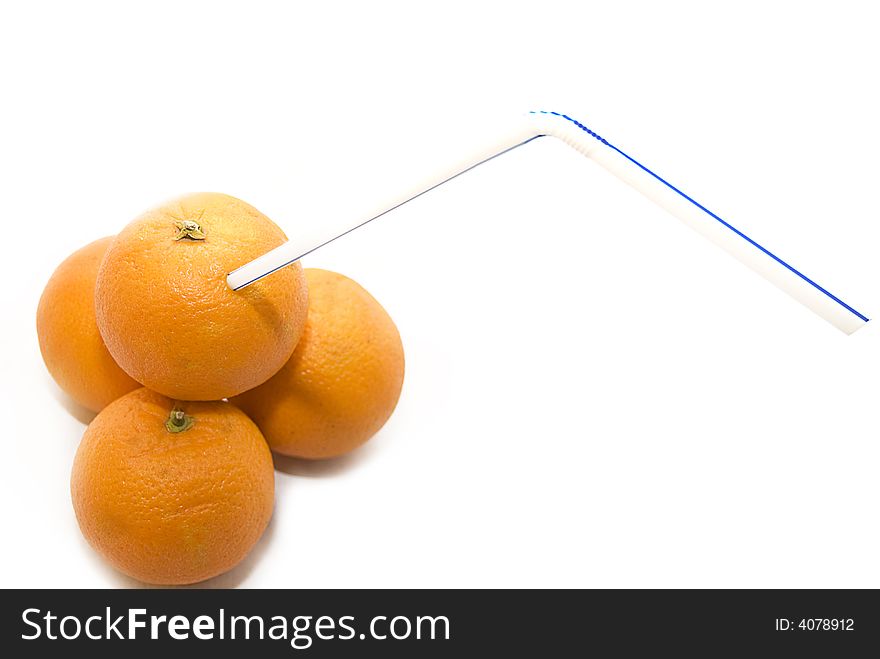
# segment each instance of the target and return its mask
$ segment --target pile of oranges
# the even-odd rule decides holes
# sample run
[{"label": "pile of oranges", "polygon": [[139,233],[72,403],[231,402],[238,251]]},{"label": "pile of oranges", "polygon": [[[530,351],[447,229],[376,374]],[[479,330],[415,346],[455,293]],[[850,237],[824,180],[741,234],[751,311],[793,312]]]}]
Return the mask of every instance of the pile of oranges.
[{"label": "pile of oranges", "polygon": [[286,241],[285,235],[270,219],[243,201],[223,194],[200,193],[176,200],[139,216],[114,237],[100,239],[75,252],[58,267],[45,288],[37,311],[37,331],[44,362],[58,385],[79,404],[97,413],[81,440],[72,468],[71,497],[80,528],[90,545],[121,572],[152,584],[191,584],[216,576],[237,565],[259,540],[274,511],[274,476],[272,452],[309,460],[339,457],[363,444],[385,424],[397,404],[403,382],[404,358],[400,336],[390,316],[366,290],[344,275],[293,264],[237,292],[226,286],[226,274]]}]

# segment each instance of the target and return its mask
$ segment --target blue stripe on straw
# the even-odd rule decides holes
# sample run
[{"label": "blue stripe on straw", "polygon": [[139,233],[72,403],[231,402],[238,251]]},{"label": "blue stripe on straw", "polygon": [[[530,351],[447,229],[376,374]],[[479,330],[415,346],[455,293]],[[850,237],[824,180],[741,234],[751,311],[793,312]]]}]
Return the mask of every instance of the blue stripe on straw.
[{"label": "blue stripe on straw", "polygon": [[814,281],[780,258],[733,226],[676,187],[642,164],[582,124],[576,120],[564,114],[550,111],[532,111],[531,114],[541,114],[552,115],[567,120],[599,141],[617,152],[675,192],[684,198],[761,251],[789,270],[862,320],[868,322],[868,318],[847,304]]}]

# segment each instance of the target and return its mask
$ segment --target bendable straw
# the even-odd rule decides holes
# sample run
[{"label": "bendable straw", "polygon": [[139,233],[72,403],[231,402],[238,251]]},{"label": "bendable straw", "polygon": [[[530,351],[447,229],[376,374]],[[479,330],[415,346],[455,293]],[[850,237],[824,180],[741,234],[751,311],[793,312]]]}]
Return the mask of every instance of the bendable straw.
[{"label": "bendable straw", "polygon": [[341,233],[321,236],[299,236],[228,274],[227,283],[234,290],[238,290],[293,263],[315,250],[343,236],[483,163],[543,136],[559,138],[627,183],[790,295],[849,335],[866,323],[869,319],[779,257],[642,164],[579,122],[566,115],[554,112],[539,111],[529,113],[520,125],[472,153],[469,157],[454,163],[404,190],[399,194],[362,214],[357,222]]}]

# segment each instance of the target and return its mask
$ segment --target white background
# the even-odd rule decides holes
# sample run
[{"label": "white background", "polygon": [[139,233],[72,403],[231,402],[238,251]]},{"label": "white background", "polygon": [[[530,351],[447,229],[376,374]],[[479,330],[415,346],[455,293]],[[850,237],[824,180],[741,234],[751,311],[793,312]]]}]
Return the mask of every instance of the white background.
[{"label": "white background", "polygon": [[[880,332],[872,323],[848,338],[565,145],[547,138],[499,158],[312,255],[304,264],[338,270],[358,280],[379,299],[399,325],[407,355],[406,383],[397,412],[375,440],[349,458],[321,465],[279,460],[275,516],[264,538],[241,566],[206,585],[261,587],[535,587],[880,587],[878,415]],[[227,191],[259,207],[292,235],[318,217],[372,205],[395,191],[402,178],[437,167],[436,154],[475,126],[538,108],[566,111],[651,167],[869,316],[880,313],[876,68],[880,53],[871,3],[740,2],[727,8],[699,2],[527,3],[146,3],[4,3],[0,16],[0,163],[3,308],[0,395],[2,422],[0,586],[138,586],[105,565],[81,538],[69,500],[69,469],[87,417],[65,400],[43,368],[33,325],[38,296],[55,266],[75,248],[117,230],[143,210],[174,195],[195,190]]]}]

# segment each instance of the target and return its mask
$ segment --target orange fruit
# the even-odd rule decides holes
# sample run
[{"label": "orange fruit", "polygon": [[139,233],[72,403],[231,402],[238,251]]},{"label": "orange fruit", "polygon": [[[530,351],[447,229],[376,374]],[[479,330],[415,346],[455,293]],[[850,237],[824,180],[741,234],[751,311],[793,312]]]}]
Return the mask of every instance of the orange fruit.
[{"label": "orange fruit", "polygon": [[264,384],[233,399],[260,427],[273,450],[286,455],[311,459],[329,458],[341,455],[363,444],[381,428],[393,412],[400,395],[404,374],[404,353],[398,330],[389,315],[369,293],[354,281],[340,274],[320,269],[305,269],[310,293],[309,311],[303,335],[292,357],[279,372]]},{"label": "orange fruit", "polygon": [[98,327],[112,356],[132,378],[156,391],[179,400],[214,400],[229,397],[261,384],[281,368],[289,358],[301,334],[307,311],[307,289],[301,266],[288,267],[237,292],[227,287],[226,274],[286,241],[286,236],[271,220],[245,202],[223,194],[201,193],[186,196],[144,214],[126,226],[113,242],[99,270],[95,294]]},{"label": "orange fruit", "polygon": [[96,323],[94,297],[96,278],[99,266],[113,238],[108,237],[96,241],[76,251],[61,263],[50,278],[39,301],[36,323],[40,350],[48,370],[60,388],[79,404],[96,413],[114,400],[140,386],[116,364],[103,342]]},{"label": "orange fruit", "polygon": [[72,501],[81,530],[90,545],[119,570],[139,580],[155,584],[187,584],[202,581],[231,569],[244,558],[264,532],[273,511],[274,475],[271,453],[257,426],[241,411],[227,402],[176,402],[142,387],[109,404],[88,426],[76,455],[71,478]]}]

